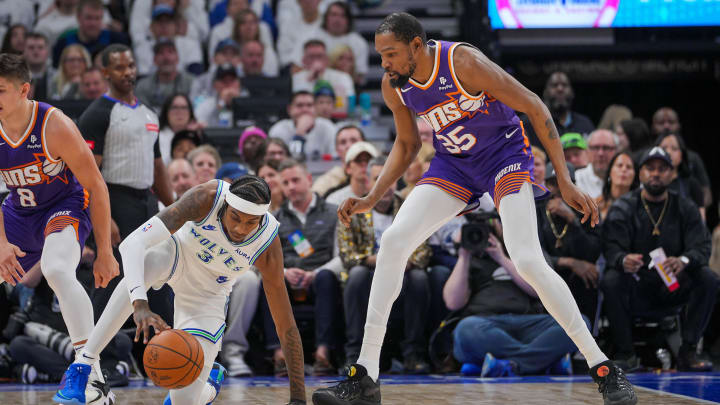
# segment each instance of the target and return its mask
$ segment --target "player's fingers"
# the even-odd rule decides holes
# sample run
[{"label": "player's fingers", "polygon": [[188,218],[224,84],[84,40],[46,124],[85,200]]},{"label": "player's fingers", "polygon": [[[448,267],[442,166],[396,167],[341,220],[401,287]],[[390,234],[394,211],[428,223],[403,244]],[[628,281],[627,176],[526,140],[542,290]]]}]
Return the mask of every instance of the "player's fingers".
[{"label": "player's fingers", "polygon": [[9,272],[4,264],[0,268],[0,275],[1,273],[3,279],[11,285],[15,287],[16,283],[10,272]]},{"label": "player's fingers", "polygon": [[20,281],[23,277],[25,273],[22,267],[17,261],[18,260],[13,260],[11,269],[11,275],[15,277],[16,277],[17,281]]},{"label": "player's fingers", "polygon": [[21,249],[16,246],[13,246],[13,249],[16,256],[23,257],[27,254],[21,250]]},{"label": "player's fingers", "polygon": [[138,342],[139,340],[141,330],[141,326],[139,323],[136,327],[136,331],[134,339],[134,342]]},{"label": "player's fingers", "polygon": [[599,209],[596,201],[588,196],[587,198],[588,198],[590,206],[592,213],[592,220],[591,224],[594,228],[594,226],[599,224]]},{"label": "player's fingers", "polygon": [[93,272],[94,278],[94,287],[98,289],[101,284],[101,276],[99,271],[95,271]]},{"label": "player's fingers", "polygon": [[146,320],[145,320],[142,322],[143,326],[142,331],[143,329],[143,343],[146,344],[148,343],[148,337],[150,333],[150,323]]},{"label": "player's fingers", "polygon": [[580,200],[581,210],[580,210],[583,214],[583,218],[582,216],[581,223],[584,223],[583,224],[589,219],[591,214],[591,210],[589,206],[585,197],[584,195]]}]

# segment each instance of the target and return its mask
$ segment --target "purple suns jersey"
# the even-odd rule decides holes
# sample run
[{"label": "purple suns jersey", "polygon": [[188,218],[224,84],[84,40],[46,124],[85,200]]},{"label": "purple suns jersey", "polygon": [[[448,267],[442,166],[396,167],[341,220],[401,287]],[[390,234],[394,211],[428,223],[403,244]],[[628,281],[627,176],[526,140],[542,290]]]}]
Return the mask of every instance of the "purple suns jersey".
[{"label": "purple suns jersey", "polygon": [[[517,191],[524,182],[528,181],[534,184],[531,148],[520,120],[512,109],[485,92],[475,95],[469,94],[462,86],[454,71],[453,56],[455,50],[465,43],[432,40],[428,43],[435,46],[435,61],[430,79],[424,85],[410,78],[404,86],[394,89],[403,103],[434,130],[433,145],[437,153],[429,169],[418,184],[432,184],[469,203],[473,199],[478,198],[485,192],[489,192],[497,205],[502,196]],[[545,189],[535,189],[536,197],[545,194]]]},{"label": "purple suns jersey", "polygon": [[62,160],[57,160],[50,156],[47,150],[45,134],[45,128],[48,120],[56,108],[45,103],[33,101],[34,105],[30,124],[18,142],[13,142],[0,126],[0,175],[10,191],[8,198],[4,201],[4,206],[22,212],[47,209],[57,203],[69,199],[85,198],[85,206],[87,206],[87,195],[73,174]]}]

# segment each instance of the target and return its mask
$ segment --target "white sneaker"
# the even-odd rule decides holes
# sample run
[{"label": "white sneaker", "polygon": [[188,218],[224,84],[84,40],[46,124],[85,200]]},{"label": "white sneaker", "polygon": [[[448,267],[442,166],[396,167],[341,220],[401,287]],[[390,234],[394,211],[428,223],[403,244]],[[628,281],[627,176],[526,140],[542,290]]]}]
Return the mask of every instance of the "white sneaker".
[{"label": "white sneaker", "polygon": [[231,377],[248,377],[253,375],[251,368],[245,363],[243,354],[225,355],[226,362],[228,366],[227,370],[227,374]]},{"label": "white sneaker", "polygon": [[102,379],[96,371],[96,366],[93,366],[88,379],[88,383],[85,390],[86,404],[99,405],[113,405],[115,402],[115,394],[112,392],[103,375]]}]

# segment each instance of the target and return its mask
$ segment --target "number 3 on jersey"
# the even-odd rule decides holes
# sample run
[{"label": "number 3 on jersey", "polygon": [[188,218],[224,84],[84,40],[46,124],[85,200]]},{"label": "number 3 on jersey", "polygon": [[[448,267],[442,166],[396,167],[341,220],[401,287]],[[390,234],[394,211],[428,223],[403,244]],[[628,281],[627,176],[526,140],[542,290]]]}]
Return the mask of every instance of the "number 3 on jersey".
[{"label": "number 3 on jersey", "polygon": [[459,126],[446,134],[436,134],[436,137],[441,141],[443,146],[447,149],[447,151],[453,154],[458,154],[464,151],[470,150],[476,143],[476,138],[471,134],[467,133],[458,137],[457,134],[463,130],[465,126]]},{"label": "number 3 on jersey", "polygon": [[17,188],[16,191],[19,197],[20,202],[23,207],[33,207],[37,206],[34,194],[31,190],[23,188]]}]

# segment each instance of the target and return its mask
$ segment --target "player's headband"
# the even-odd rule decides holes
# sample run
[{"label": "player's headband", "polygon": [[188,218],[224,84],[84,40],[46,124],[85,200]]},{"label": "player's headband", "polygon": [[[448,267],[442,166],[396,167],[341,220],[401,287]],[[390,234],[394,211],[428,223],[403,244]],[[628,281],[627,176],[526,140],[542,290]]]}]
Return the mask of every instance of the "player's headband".
[{"label": "player's headband", "polygon": [[225,201],[233,208],[247,214],[256,215],[263,215],[269,211],[270,204],[258,204],[250,202],[232,193],[228,192],[225,196]]}]

